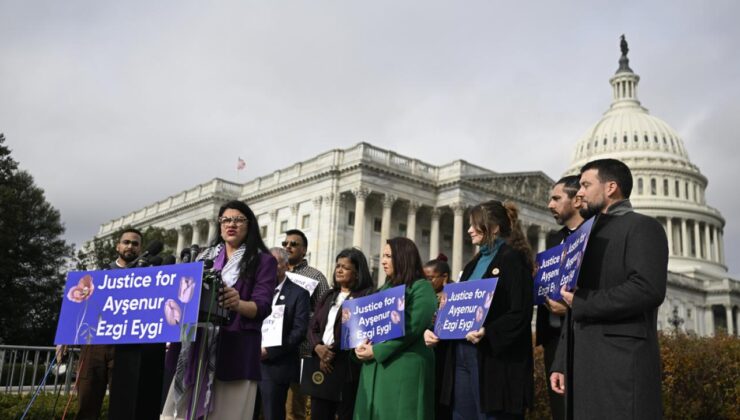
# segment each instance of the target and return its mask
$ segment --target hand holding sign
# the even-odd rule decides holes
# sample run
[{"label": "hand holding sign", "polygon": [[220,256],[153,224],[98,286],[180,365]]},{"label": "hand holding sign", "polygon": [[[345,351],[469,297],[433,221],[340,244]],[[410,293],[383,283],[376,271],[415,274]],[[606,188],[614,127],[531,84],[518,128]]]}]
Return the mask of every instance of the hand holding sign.
[{"label": "hand holding sign", "polygon": [[463,339],[472,331],[476,332],[469,341],[474,342],[480,341],[484,333],[479,331],[490,309],[498,280],[497,278],[468,281],[458,283],[452,283],[445,285],[443,290],[434,330],[434,337],[425,333],[425,342],[433,342],[434,338],[441,339]]},{"label": "hand holding sign", "polygon": [[[369,342],[378,343],[403,336],[405,327],[404,300],[405,286],[398,286],[364,297],[350,300],[346,300],[342,303],[341,347],[344,350],[355,348],[362,346]],[[366,347],[362,347],[361,354],[366,355]],[[373,349],[370,347],[370,355]]]}]

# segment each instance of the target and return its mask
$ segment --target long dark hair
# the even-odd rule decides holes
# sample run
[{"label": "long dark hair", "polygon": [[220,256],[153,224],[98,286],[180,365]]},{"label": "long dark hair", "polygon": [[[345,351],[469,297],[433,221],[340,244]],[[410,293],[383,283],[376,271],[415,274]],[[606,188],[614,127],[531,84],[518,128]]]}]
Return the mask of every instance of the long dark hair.
[{"label": "long dark hair", "polygon": [[[257,220],[253,212],[245,202],[235,200],[226,203],[219,208],[218,217],[220,218],[227,209],[232,209],[241,212],[247,219],[247,234],[243,243],[247,246],[241,261],[239,269],[240,269],[239,278],[252,277],[259,265],[260,260],[258,256],[260,252],[269,252],[261,237]],[[225,242],[219,233],[212,245],[212,247]]]},{"label": "long dark hair", "polygon": [[495,238],[493,231],[497,225],[499,228],[499,236],[505,240],[508,245],[524,254],[528,263],[533,267],[534,263],[533,252],[523,232],[518,215],[519,211],[516,205],[509,201],[503,203],[497,200],[491,200],[479,204],[473,207],[470,212],[471,224],[483,233],[484,239],[489,245],[492,244]]},{"label": "long dark hair", "polygon": [[391,258],[393,266],[393,274],[390,282],[394,287],[403,284],[410,286],[416,281],[424,278],[422,266],[422,261],[418,250],[414,242],[407,238],[403,237],[395,237],[397,238],[388,239],[387,242],[391,249]]},{"label": "long dark hair", "polygon": [[[335,262],[337,262],[341,258],[348,258],[356,271],[356,281],[350,286],[350,290],[354,292],[368,289],[369,292],[373,286],[373,282],[372,278],[365,255],[358,248],[348,248],[341,251],[336,257]],[[339,290],[340,286],[336,281],[336,269],[333,276],[333,287],[335,290]]]}]

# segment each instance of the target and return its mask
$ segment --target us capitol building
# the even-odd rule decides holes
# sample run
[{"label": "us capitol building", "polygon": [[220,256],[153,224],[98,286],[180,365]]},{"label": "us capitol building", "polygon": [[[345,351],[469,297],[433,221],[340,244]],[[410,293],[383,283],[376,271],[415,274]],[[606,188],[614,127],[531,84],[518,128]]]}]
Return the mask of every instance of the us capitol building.
[{"label": "us capitol building", "polygon": [[[475,251],[466,235],[469,207],[489,199],[514,200],[520,207],[522,223],[531,245],[538,252],[544,250],[547,235],[559,229],[546,206],[549,190],[554,181],[541,171],[500,173],[459,160],[437,166],[363,142],[349,148],[330,150],[313,158],[244,183],[236,183],[217,178],[144,207],[102,225],[96,237],[103,238],[126,226],[141,228],[154,226],[177,231],[177,251],[194,244],[206,245],[214,240],[219,231],[216,219],[218,209],[225,202],[235,199],[246,201],[256,214],[266,246],[279,246],[287,229],[302,229],[309,238],[308,260],[330,279],[335,257],[342,248],[356,246],[364,251],[380,285],[386,280],[378,262],[382,246],[389,237],[404,236],[416,241],[423,258],[435,258],[441,251],[449,256],[453,273],[458,273]],[[622,160],[632,168],[634,184],[631,200],[636,211],[655,217],[666,228],[670,253],[667,297],[659,312],[658,328],[667,329],[677,327],[703,335],[710,335],[720,328],[737,335],[737,326],[740,322],[740,282],[729,277],[725,263],[722,232],[725,222],[719,211],[707,205],[704,194],[708,181],[691,161],[680,137],[668,124],[648,113],[638,100],[637,88],[640,77],[629,68],[626,42],[623,41],[619,68],[611,80],[613,99],[610,108],[576,145],[572,163],[566,173],[575,173],[588,161],[609,156]]]}]

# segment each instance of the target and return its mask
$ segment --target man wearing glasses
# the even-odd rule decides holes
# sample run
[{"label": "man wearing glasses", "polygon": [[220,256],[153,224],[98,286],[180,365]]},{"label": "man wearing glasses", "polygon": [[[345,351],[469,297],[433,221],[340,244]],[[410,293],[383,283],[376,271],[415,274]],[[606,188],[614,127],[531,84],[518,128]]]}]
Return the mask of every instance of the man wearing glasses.
[{"label": "man wearing glasses", "polygon": [[[317,269],[308,265],[308,262],[305,257],[307,252],[308,241],[306,236],[301,230],[293,229],[285,232],[286,236],[282,245],[289,255],[288,264],[290,272],[310,278],[319,281],[315,289],[310,298],[310,314],[309,319],[312,317],[317,303],[320,299],[329,289],[328,283],[324,275]],[[288,420],[306,419],[306,414],[307,396],[301,393],[299,383],[292,383],[288,394],[286,411]],[[311,357],[311,349],[305,337],[300,346],[300,354],[301,358],[306,358]]]},{"label": "man wearing glasses", "polygon": [[[115,345],[86,345],[81,347],[79,378],[77,382],[78,390],[78,410],[76,419],[98,419],[107,387],[111,384],[113,368],[114,351]],[[108,269],[121,269],[138,257],[141,251],[142,243],[142,235],[139,230],[132,228],[127,228],[123,232],[115,248],[118,255],[117,259],[110,263]]]}]

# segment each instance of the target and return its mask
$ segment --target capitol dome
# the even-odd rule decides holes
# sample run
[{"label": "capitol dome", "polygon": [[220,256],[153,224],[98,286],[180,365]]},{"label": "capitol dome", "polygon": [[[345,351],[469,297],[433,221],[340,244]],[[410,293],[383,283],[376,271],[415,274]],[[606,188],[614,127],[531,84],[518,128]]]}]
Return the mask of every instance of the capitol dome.
[{"label": "capitol dome", "polygon": [[637,89],[640,78],[629,66],[627,42],[622,39],[622,54],[616,74],[609,79],[612,89],[612,103],[600,120],[589,129],[576,145],[568,174],[578,173],[581,167],[589,161],[604,158],[614,158],[624,161],[632,170],[634,185],[630,199],[636,211],[656,217],[666,230],[669,241],[670,255],[669,270],[690,275],[713,274],[726,274],[722,233],[725,221],[719,211],[707,205],[705,199],[707,179],[691,161],[681,138],[666,122],[650,114],[638,99]]}]

